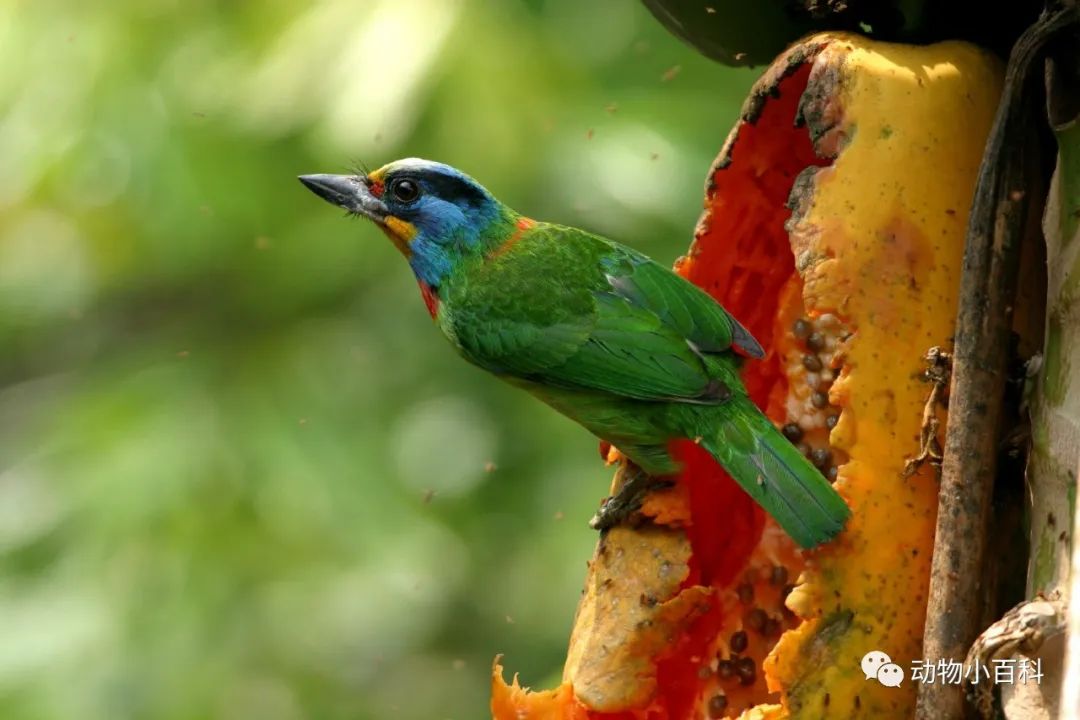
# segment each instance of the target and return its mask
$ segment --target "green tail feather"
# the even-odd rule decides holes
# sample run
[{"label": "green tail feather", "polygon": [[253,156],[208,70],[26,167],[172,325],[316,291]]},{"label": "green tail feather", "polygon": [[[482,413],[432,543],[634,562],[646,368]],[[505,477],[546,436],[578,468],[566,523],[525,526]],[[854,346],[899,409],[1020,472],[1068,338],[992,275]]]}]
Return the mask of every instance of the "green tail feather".
[{"label": "green tail feather", "polygon": [[814,466],[779,432],[768,418],[745,396],[739,396],[716,409],[724,417],[714,438],[702,437],[701,443],[753,499],[803,548],[811,548],[831,539],[842,530],[850,510],[842,498]]}]

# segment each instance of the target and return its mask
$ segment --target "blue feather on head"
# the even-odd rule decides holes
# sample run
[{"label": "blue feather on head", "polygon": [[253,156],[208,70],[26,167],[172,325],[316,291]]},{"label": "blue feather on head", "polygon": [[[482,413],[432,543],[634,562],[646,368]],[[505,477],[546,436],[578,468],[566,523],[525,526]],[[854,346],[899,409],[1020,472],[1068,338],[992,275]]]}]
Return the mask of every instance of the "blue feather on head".
[{"label": "blue feather on head", "polygon": [[432,287],[438,287],[442,279],[451,272],[455,263],[478,246],[485,229],[507,211],[484,187],[467,175],[446,164],[415,158],[409,158],[391,163],[370,174],[368,179],[384,187],[381,197],[391,215],[411,226],[413,234],[407,241],[408,260],[416,276]]}]

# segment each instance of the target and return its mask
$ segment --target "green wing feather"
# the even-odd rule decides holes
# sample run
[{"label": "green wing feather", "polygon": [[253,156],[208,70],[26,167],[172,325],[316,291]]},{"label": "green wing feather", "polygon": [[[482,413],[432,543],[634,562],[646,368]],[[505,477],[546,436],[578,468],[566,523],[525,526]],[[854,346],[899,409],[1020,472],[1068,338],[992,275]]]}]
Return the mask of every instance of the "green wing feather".
[{"label": "green wing feather", "polygon": [[711,297],[684,279],[632,250],[576,229],[542,224],[526,233],[511,250],[473,273],[466,292],[452,299],[452,335],[467,357],[492,371],[556,386],[602,391],[638,400],[718,401],[716,378],[718,372],[729,377],[730,361],[706,359],[705,354],[726,351],[741,329]]},{"label": "green wing feather", "polygon": [[596,306],[587,340],[561,365],[547,368],[540,379],[546,383],[600,390],[631,398],[645,400],[678,399],[698,399],[707,396],[712,378],[703,361],[680,334],[662,322],[655,313],[632,304],[608,291],[596,294]]},{"label": "green wing feather", "polygon": [[718,303],[702,289],[646,257],[627,248],[620,248],[619,254],[604,263],[608,281],[614,291],[622,297],[657,314],[666,324],[679,332],[702,352],[722,352],[734,347],[751,357],[764,358],[764,350],[748,331]]}]

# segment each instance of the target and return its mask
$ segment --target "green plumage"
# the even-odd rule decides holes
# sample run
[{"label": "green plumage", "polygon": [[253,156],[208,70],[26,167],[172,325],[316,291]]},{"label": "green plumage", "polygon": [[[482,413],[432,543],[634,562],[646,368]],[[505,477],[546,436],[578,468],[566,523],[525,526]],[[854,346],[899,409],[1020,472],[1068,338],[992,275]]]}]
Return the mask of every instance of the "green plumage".
[{"label": "green plumage", "polygon": [[732,349],[755,358],[765,355],[756,340],[704,291],[632,249],[577,229],[526,220],[502,204],[475,181],[452,167],[416,158],[392,163],[366,176],[308,175],[299,179],[325,200],[378,223],[406,256],[439,327],[467,360],[525,389],[611,443],[651,475],[671,475],[680,469],[668,449],[673,440],[698,440],[730,474],[801,546],[812,547],[837,535],[849,514],[846,504],[822,476],[748,399],[738,373],[741,359]]},{"label": "green plumage", "polygon": [[728,313],[701,289],[635,251],[578,229],[539,223],[502,249],[497,241],[485,244],[493,250],[462,260],[440,285],[437,322],[466,359],[521,387],[610,442],[651,475],[673,474],[678,468],[668,451],[669,441],[682,438],[698,439],[739,483],[799,544],[809,548],[834,536],[842,527],[849,509],[822,476],[775,428],[746,396],[737,371],[742,360],[731,351],[733,340],[746,354],[761,355],[760,346]]}]

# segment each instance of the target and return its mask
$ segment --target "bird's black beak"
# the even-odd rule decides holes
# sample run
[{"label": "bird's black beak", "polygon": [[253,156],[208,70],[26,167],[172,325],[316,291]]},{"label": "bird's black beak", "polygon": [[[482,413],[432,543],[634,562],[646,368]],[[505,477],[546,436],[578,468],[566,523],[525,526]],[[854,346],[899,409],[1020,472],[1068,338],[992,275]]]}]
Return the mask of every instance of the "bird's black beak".
[{"label": "bird's black beak", "polygon": [[362,215],[382,224],[389,214],[389,210],[383,202],[372,193],[365,178],[357,176],[322,174],[300,175],[299,180],[309,189],[323,199],[350,212]]}]

